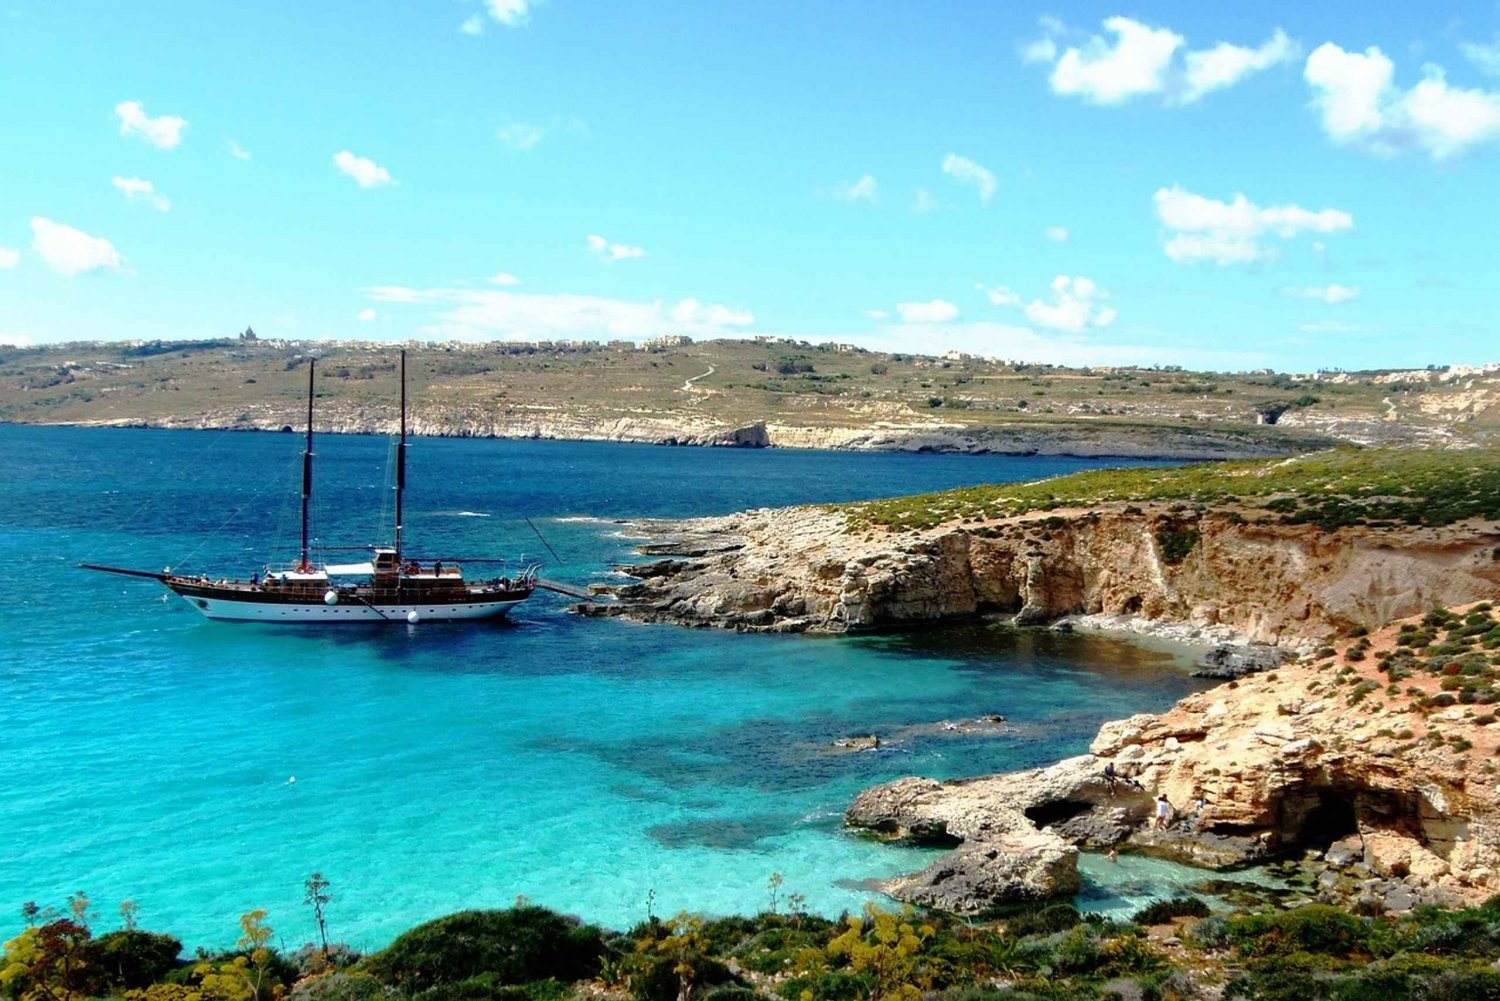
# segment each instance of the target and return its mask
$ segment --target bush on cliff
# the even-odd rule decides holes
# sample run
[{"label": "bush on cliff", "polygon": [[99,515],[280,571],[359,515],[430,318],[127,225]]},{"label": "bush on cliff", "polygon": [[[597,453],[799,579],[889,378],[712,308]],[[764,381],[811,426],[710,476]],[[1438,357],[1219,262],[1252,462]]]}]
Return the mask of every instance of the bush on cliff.
[{"label": "bush on cliff", "polygon": [[180,941],[172,936],[131,929],[106,933],[92,942],[93,959],[100,969],[102,981],[111,988],[121,990],[145,988],[162,979],[177,966],[182,947]]},{"label": "bush on cliff", "polygon": [[1368,928],[1364,921],[1334,906],[1321,904],[1308,904],[1290,911],[1249,915],[1230,919],[1225,930],[1227,940],[1247,957],[1285,956],[1297,953],[1307,953],[1346,957],[1365,949]]},{"label": "bush on cliff", "polygon": [[490,973],[498,984],[516,985],[553,978],[568,982],[597,975],[603,948],[601,929],[538,907],[518,907],[510,910],[464,911],[423,924],[401,935],[389,947],[366,960],[366,969],[381,980],[413,994],[443,985],[455,985]]}]

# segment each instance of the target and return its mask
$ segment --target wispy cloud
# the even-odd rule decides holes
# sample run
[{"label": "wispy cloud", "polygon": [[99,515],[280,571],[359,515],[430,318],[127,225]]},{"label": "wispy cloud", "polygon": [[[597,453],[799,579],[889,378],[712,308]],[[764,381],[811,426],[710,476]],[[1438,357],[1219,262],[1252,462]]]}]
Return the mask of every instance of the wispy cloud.
[{"label": "wispy cloud", "polygon": [[15,268],[18,264],[20,259],[20,253],[18,249],[0,246],[0,270],[7,270]]},{"label": "wispy cloud", "polygon": [[955,304],[942,299],[934,299],[929,301],[905,302],[896,304],[895,311],[904,322],[913,323],[942,323],[958,318],[959,310]]},{"label": "wispy cloud", "polygon": [[512,122],[503,126],[498,130],[497,135],[501,142],[512,149],[520,151],[529,151],[538,145],[543,139],[545,135],[545,129],[541,126],[523,122]]},{"label": "wispy cloud", "polygon": [[59,275],[73,277],[99,270],[123,270],[126,261],[109,240],[91,235],[73,227],[38,216],[31,219],[30,225],[33,235],[33,247],[44,264]]},{"label": "wispy cloud", "polygon": [[976,283],[976,289],[984,293],[992,305],[1007,307],[1019,306],[1022,298],[1012,289],[1005,285],[987,286],[982,283]]},{"label": "wispy cloud", "polygon": [[646,252],[641,247],[618,243],[614,243],[597,234],[591,234],[586,237],[586,247],[591,255],[611,263],[621,261],[643,258]]},{"label": "wispy cloud", "polygon": [[485,0],[486,9],[493,20],[509,28],[519,27],[527,23],[532,9],[536,4],[535,0]]},{"label": "wispy cloud", "polygon": [[112,180],[113,186],[120,190],[129,201],[142,201],[163,212],[169,211],[171,206],[170,201],[155,189],[153,182],[144,179],[115,176]]},{"label": "wispy cloud", "polygon": [[118,103],[114,109],[119,122],[119,135],[126,137],[137,137],[159,149],[172,149],[180,144],[183,132],[188,124],[186,120],[178,116],[164,115],[153,118],[148,116],[143,105],[137,101],[131,100]]},{"label": "wispy cloud", "polygon": [[373,322],[379,318],[379,312],[370,306],[361,310],[357,315],[357,320],[362,323],[368,323]]},{"label": "wispy cloud", "polygon": [[1335,305],[1350,301],[1362,294],[1359,288],[1333,283],[1325,286],[1287,287],[1281,290],[1283,295],[1294,298],[1324,302],[1331,305]]},{"label": "wispy cloud", "polygon": [[835,185],[832,191],[832,196],[835,200],[843,202],[861,202],[872,203],[876,200],[878,193],[878,181],[873,175],[866,173],[854,182],[845,182]]},{"label": "wispy cloud", "polygon": [[923,187],[919,187],[915,190],[912,207],[912,211],[921,214],[927,213],[943,207],[930,190]]},{"label": "wispy cloud", "polygon": [[377,286],[364,291],[375,302],[437,307],[437,313],[419,330],[426,336],[472,340],[632,339],[637,341],[667,333],[682,333],[699,337],[722,336],[741,331],[755,322],[753,312],[688,297],[669,303],[661,300],[637,302],[590,295],[521,293],[501,290],[449,288],[420,289],[403,286]]},{"label": "wispy cloud", "polygon": [[997,177],[988,169],[971,159],[949,152],[942,162],[942,172],[960,182],[976,188],[982,203],[988,204],[998,189]]},{"label": "wispy cloud", "polygon": [[1059,226],[1052,226],[1045,229],[1044,234],[1049,241],[1057,243],[1066,243],[1070,238],[1070,232],[1067,227]]},{"label": "wispy cloud", "polygon": [[1275,252],[1263,239],[1268,236],[1289,239],[1302,233],[1331,233],[1351,229],[1354,224],[1353,216],[1344,211],[1328,208],[1312,211],[1293,204],[1260,207],[1239,193],[1229,202],[1210,199],[1175,186],[1158,190],[1153,196],[1158,218],[1169,234],[1163,249],[1169,258],[1180,263],[1210,260],[1219,265],[1252,263],[1270,257]]},{"label": "wispy cloud", "polygon": [[368,158],[357,156],[346,149],[334,155],[333,160],[338,169],[353,179],[362,188],[369,189],[396,183],[386,169]]},{"label": "wispy cloud", "polygon": [[241,161],[248,161],[252,159],[252,155],[246,150],[236,141],[232,139],[227,142],[227,149],[230,155],[234,158]]},{"label": "wispy cloud", "polygon": [[521,284],[521,279],[515,275],[507,272],[498,272],[489,279],[490,283],[500,286],[509,287],[516,286]]}]

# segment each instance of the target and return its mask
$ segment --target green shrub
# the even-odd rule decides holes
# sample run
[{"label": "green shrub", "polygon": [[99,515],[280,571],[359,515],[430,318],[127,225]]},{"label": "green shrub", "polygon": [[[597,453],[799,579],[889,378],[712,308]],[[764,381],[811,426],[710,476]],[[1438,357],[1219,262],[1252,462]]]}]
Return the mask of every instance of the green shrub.
[{"label": "green shrub", "polygon": [[603,947],[600,929],[540,907],[520,907],[509,910],[465,911],[425,923],[401,935],[384,950],[367,959],[367,969],[383,981],[413,994],[446,984],[457,984],[491,973],[501,984],[520,984],[552,978],[571,982],[598,974]]},{"label": "green shrub", "polygon": [[396,1001],[404,996],[399,991],[382,983],[371,974],[359,971],[341,970],[319,977],[305,979],[297,984],[289,994],[290,1001]]},{"label": "green shrub", "polygon": [[178,960],[181,950],[181,942],[172,936],[130,929],[110,932],[92,941],[92,950],[104,980],[109,987],[116,990],[140,989],[162,980],[169,972],[179,965]]},{"label": "green shrub", "polygon": [[1082,917],[1078,910],[1070,904],[1051,904],[1032,911],[1023,912],[1007,918],[1005,924],[1007,933],[1016,937],[1038,934],[1051,934],[1070,929],[1082,921]]},{"label": "green shrub", "polygon": [[1336,907],[1322,904],[1309,904],[1286,912],[1250,915],[1231,919],[1226,930],[1228,939],[1246,956],[1255,957],[1296,953],[1306,953],[1347,956],[1364,945],[1366,934],[1365,922]]},{"label": "green shrub", "polygon": [[712,989],[704,996],[703,1001],[762,1001],[762,995],[750,988],[739,984],[724,984]]},{"label": "green shrub", "polygon": [[1210,909],[1204,901],[1195,897],[1178,897],[1170,899],[1155,901],[1135,914],[1130,920],[1136,924],[1148,926],[1168,923],[1175,918],[1182,917],[1204,918],[1210,915]]}]

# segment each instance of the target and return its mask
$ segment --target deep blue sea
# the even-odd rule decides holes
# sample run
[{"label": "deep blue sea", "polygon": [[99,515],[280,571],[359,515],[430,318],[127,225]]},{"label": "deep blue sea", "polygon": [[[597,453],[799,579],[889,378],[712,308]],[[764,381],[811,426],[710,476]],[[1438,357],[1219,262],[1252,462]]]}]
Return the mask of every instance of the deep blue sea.
[{"label": "deep blue sea", "polygon": [[[120,900],[137,901],[143,926],[177,933],[191,946],[232,944],[241,912],[261,906],[289,948],[313,936],[302,881],[316,869],[332,881],[331,934],[360,947],[377,947],[416,922],[465,907],[507,906],[519,896],[616,927],[679,910],[746,913],[766,907],[772,872],[815,911],[835,913],[872,897],[867,881],[924,865],[933,853],[879,845],[843,832],[840,813],[861,787],[908,773],[947,777],[1041,764],[1083,751],[1102,720],[1164,708],[1197,685],[1172,658],[1117,642],[977,625],[865,638],[756,636],[575,618],[563,598],[540,592],[503,624],[297,627],[210,623],[155,584],[78,571],[78,561],[239,574],[295,556],[300,439],[293,435],[0,426],[0,551],[5,555],[4,618],[0,622],[0,938],[19,928],[22,902],[59,905],[71,891],[86,890],[110,928]],[[752,507],[893,495],[989,481],[1032,479],[1110,463],[1074,459],[690,449],[591,443],[421,439],[411,445],[407,544],[431,554],[543,554],[529,515],[563,561],[546,556],[545,576],[581,583],[612,578],[609,563],[630,558],[632,542],[616,519],[708,515]],[[328,546],[387,541],[390,442],[380,437],[324,436],[317,443],[316,538]],[[1089,860],[1088,904],[1125,909],[1183,876],[1158,862]],[[833,754],[833,740],[985,713],[1003,713],[1012,724],[997,736],[889,738],[878,753]]]}]

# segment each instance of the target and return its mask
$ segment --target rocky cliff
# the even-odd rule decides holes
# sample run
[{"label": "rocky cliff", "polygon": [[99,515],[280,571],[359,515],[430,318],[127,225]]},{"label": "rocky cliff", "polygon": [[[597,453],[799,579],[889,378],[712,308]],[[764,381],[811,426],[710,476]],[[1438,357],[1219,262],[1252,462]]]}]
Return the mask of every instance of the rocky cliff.
[{"label": "rocky cliff", "polygon": [[643,550],[669,560],[627,569],[643,579],[613,591],[620,600],[595,614],[625,614],[639,619],[762,631],[847,632],[926,623],[984,613],[1012,613],[1022,625],[1078,615],[1110,615],[1187,624],[1209,635],[1291,646],[1320,641],[1352,626],[1375,628],[1430,608],[1479,600],[1500,588],[1500,524],[1474,520],[1435,528],[1349,526],[1328,532],[1314,525],[1246,518],[1235,510],[1204,512],[1178,504],[1112,504],[1089,510],[1058,511],[915,531],[848,531],[842,512],[811,508],[755,512],[693,522],[644,526],[659,538]]},{"label": "rocky cliff", "polygon": [[[1392,627],[1267,673],[1185,698],[1166,714],[1137,716],[1102,727],[1088,754],[1037,770],[945,783],[911,777],[868,790],[848,809],[848,823],[891,837],[930,842],[958,839],[959,849],[922,872],[887,886],[897,896],[958,911],[979,910],[999,902],[1036,899],[1039,886],[1072,893],[1067,853],[1081,848],[1135,850],[1211,867],[1235,866],[1290,853],[1306,853],[1324,868],[1316,885],[1328,898],[1358,901],[1368,909],[1404,910],[1422,902],[1451,903],[1500,891],[1500,792],[1493,760],[1500,743],[1494,711],[1495,656],[1500,631],[1487,605],[1432,625],[1427,641],[1417,626]],[[1166,826],[1156,829],[1154,803],[1158,794],[1171,806]],[[1418,644],[1432,654],[1416,658]]]},{"label": "rocky cliff", "polygon": [[[932,421],[876,422],[868,426],[818,426],[759,421],[729,425],[689,410],[649,411],[627,414],[551,406],[502,411],[473,407],[451,406],[416,410],[411,421],[412,434],[428,436],[628,442],[664,445],[813,448],[843,450],[1145,458],[1185,460],[1268,457],[1325,446],[1336,439],[1317,434],[1256,436],[1239,429],[1088,424],[1018,424],[1010,427],[978,428]],[[91,425],[196,429],[280,431],[289,426],[284,408],[252,407],[209,411],[157,419],[115,419],[82,423]],[[322,406],[317,419],[319,433],[392,434],[396,427],[388,406],[361,407],[343,401]]]}]

